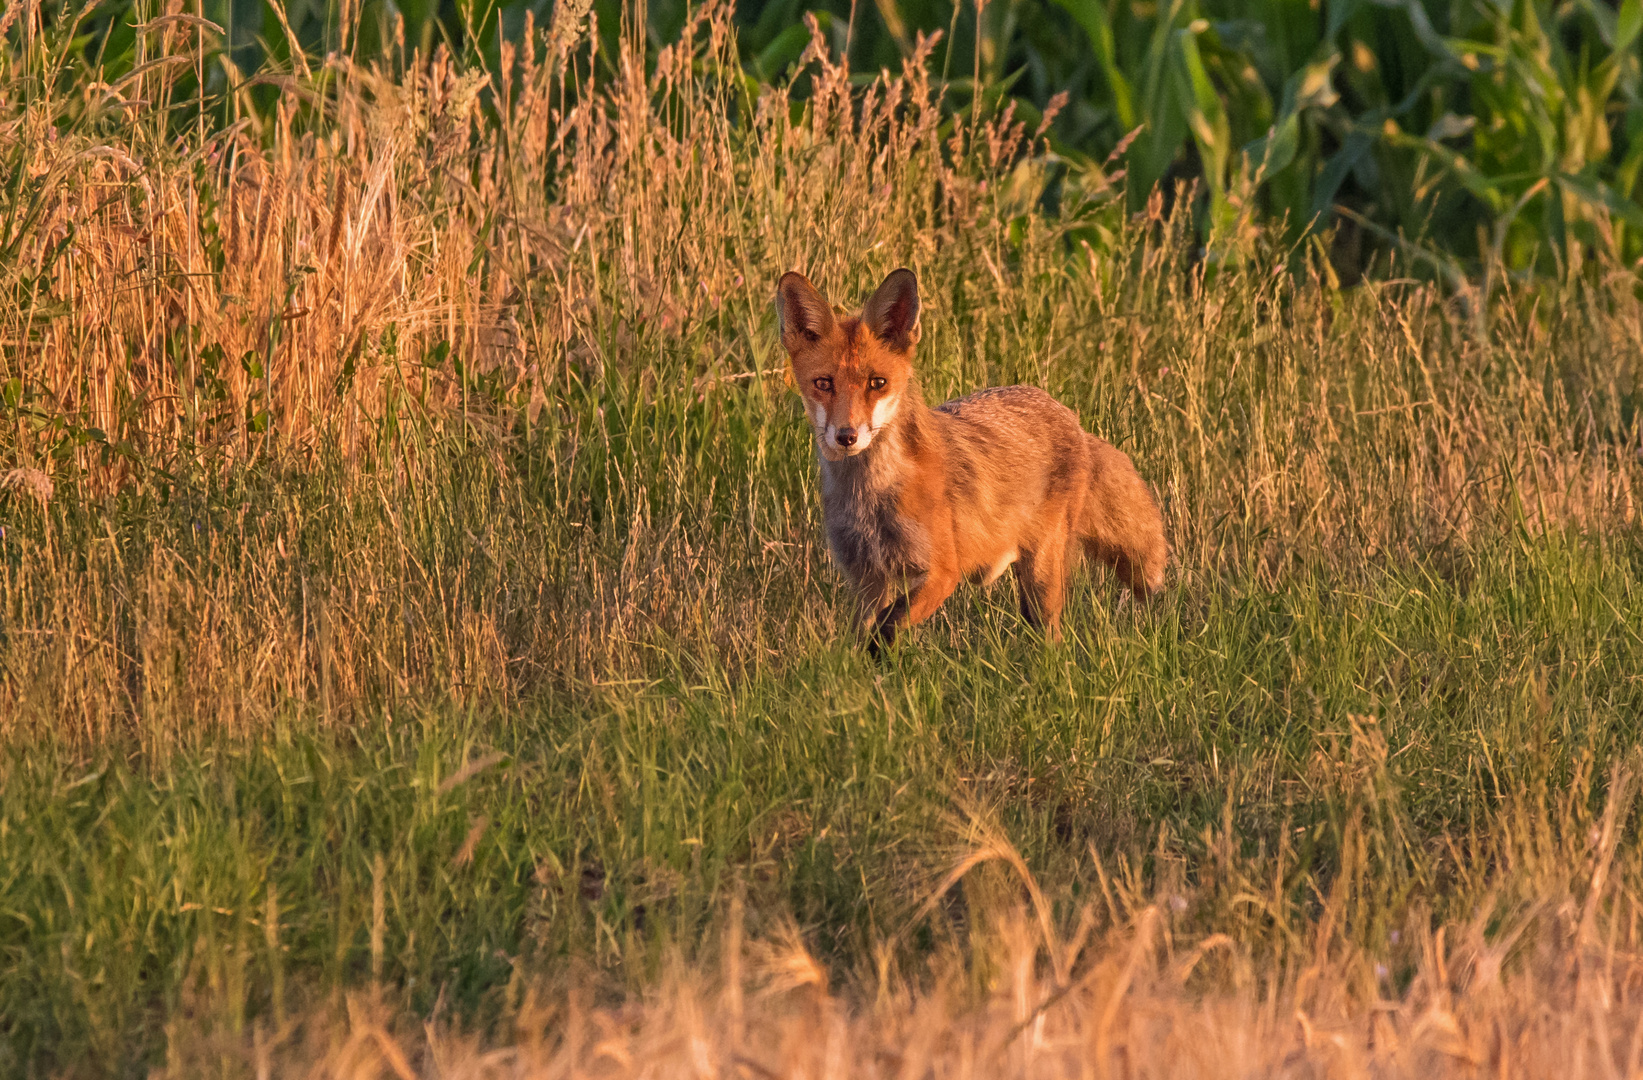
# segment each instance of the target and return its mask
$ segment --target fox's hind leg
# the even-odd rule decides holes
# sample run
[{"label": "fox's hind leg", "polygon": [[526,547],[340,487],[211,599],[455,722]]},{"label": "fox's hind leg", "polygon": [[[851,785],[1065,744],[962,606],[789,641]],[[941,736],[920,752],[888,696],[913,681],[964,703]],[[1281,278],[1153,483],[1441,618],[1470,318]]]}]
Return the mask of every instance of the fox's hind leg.
[{"label": "fox's hind leg", "polygon": [[1057,472],[1062,490],[1044,503],[1033,533],[1035,538],[1031,548],[1023,547],[1014,566],[1022,616],[1032,626],[1042,629],[1049,641],[1061,638],[1060,621],[1065,603],[1069,576],[1075,568],[1081,551],[1076,544],[1088,501],[1091,475],[1088,461],[1070,455]]},{"label": "fox's hind leg", "polygon": [[1087,436],[1092,467],[1091,488],[1082,508],[1080,533],[1087,555],[1110,566],[1122,583],[1128,586],[1140,600],[1163,590],[1168,553],[1161,514],[1153,497],[1126,454],[1093,435]]},{"label": "fox's hind leg", "polygon": [[[1020,601],[1020,609],[1022,616],[1028,624],[1043,631],[1048,639],[1054,640],[1060,637],[1060,618],[1065,599],[1065,559],[1055,560],[1025,555],[1014,566]],[[1053,567],[1054,562],[1060,562],[1063,566]]]},{"label": "fox's hind leg", "polygon": [[1065,602],[1068,567],[1068,551],[1067,538],[1064,532],[1058,536],[1047,537],[1034,551],[1023,551],[1014,566],[1022,616],[1031,625],[1042,630],[1051,641],[1060,638],[1060,621]]}]

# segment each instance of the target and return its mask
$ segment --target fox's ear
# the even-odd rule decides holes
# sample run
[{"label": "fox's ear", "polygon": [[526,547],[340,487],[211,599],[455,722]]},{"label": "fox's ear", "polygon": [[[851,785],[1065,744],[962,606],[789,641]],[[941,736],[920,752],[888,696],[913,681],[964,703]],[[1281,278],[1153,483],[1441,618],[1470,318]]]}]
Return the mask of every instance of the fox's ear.
[{"label": "fox's ear", "polygon": [[801,274],[788,271],[779,281],[775,300],[779,328],[784,346],[791,352],[804,341],[816,341],[829,333],[834,325],[834,318],[829,304],[819,291]]},{"label": "fox's ear", "polygon": [[917,342],[920,336],[919,315],[920,308],[916,275],[909,269],[900,268],[891,272],[863,307],[862,319],[875,336],[895,349],[904,351]]}]

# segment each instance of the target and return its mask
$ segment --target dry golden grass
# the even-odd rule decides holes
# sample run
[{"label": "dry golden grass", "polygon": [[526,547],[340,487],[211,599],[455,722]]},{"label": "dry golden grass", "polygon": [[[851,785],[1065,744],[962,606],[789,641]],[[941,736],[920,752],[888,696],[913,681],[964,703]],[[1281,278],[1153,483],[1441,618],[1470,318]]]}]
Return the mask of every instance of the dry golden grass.
[{"label": "dry golden grass", "polygon": [[[300,1046],[239,1049],[260,1075],[353,1078],[608,1077],[1154,1077],[1191,1078],[1518,1077],[1575,1078],[1637,1075],[1639,1011],[1636,1001],[1618,1004],[1620,984],[1639,977],[1634,958],[1608,965],[1600,949],[1541,971],[1496,977],[1477,971],[1494,957],[1439,931],[1406,992],[1362,1001],[1361,986],[1380,980],[1362,964],[1307,965],[1290,985],[1240,992],[1198,992],[1183,988],[1180,969],[1198,960],[1198,949],[1176,959],[1154,941],[1157,916],[1150,908],[1133,940],[1092,947],[1089,971],[1067,989],[1033,976],[1028,952],[1008,964],[1011,973],[980,1005],[935,995],[890,999],[864,1010],[837,996],[805,991],[754,998],[738,1011],[719,992],[688,975],[670,981],[642,1002],[611,1009],[594,1009],[575,996],[519,1014],[517,1041],[497,1043],[443,1033],[436,1023],[420,1038],[390,1034],[395,1022],[370,1007],[368,997],[349,999],[346,1020],[316,1023]],[[167,1075],[198,1075],[188,1058]]]},{"label": "dry golden grass", "polygon": [[[335,57],[321,70],[259,76],[284,91],[270,116],[248,111],[237,123],[172,139],[163,128],[178,64],[159,62],[85,102],[61,90],[45,50],[7,57],[10,83],[42,90],[11,99],[0,143],[35,181],[8,272],[10,368],[62,414],[168,461],[179,449],[242,445],[257,413],[283,447],[313,450],[323,432],[352,454],[363,433],[400,409],[441,426],[463,410],[462,378],[447,356],[480,373],[500,368],[508,403],[541,405],[569,372],[600,368],[612,352],[631,368],[639,344],[696,345],[700,361],[731,340],[742,357],[761,343],[775,267],[859,265],[866,253],[851,223],[872,216],[875,241],[898,236],[895,255],[924,261],[989,215],[978,181],[948,165],[935,138],[939,118],[918,58],[859,98],[841,68],[826,68],[803,122],[790,119],[786,96],[700,73],[730,62],[728,8],[705,8],[647,72],[628,50],[618,79],[579,100],[565,88],[587,42],[572,5],[551,35],[508,49],[502,74],[460,69],[443,49],[399,78]],[[185,61],[207,32],[176,9],[140,36],[154,57]],[[989,126],[976,145],[998,164],[1020,139],[1019,126]],[[495,92],[498,116],[485,115],[481,92]],[[719,362],[701,374],[747,377]],[[29,289],[32,274],[50,274],[48,290]],[[425,363],[437,343],[450,351]]]}]

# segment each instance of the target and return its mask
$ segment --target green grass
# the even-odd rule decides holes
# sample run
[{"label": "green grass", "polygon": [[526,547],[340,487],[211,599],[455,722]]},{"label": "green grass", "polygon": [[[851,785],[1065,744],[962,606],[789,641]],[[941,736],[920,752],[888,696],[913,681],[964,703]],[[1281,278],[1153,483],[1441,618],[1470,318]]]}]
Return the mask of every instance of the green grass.
[{"label": "green grass", "polygon": [[[1004,595],[969,590],[878,666],[845,643],[814,636],[774,657],[748,653],[736,668],[689,639],[648,653],[643,676],[463,704],[429,691],[355,702],[344,718],[311,701],[273,702],[255,734],[199,732],[160,752],[120,732],[82,746],[49,734],[12,737],[0,786],[0,1033],[8,1071],[136,1074],[161,1059],[174,1026],[230,1034],[320,1007],[332,992],[379,983],[414,1014],[440,1007],[479,1024],[505,1013],[522,980],[547,975],[574,959],[608,970],[613,986],[646,984],[672,950],[709,951],[729,896],[744,882],[753,928],[791,912],[818,953],[846,978],[869,976],[874,943],[901,934],[903,963],[936,946],[964,915],[950,907],[918,925],[908,920],[964,849],[966,810],[1002,826],[1064,918],[1099,891],[1094,855],[1192,899],[1175,931],[1237,929],[1256,952],[1284,949],[1273,922],[1232,905],[1228,875],[1283,877],[1279,894],[1299,918],[1338,873],[1349,818],[1371,788],[1384,795],[1353,935],[1380,948],[1413,899],[1458,916],[1502,885],[1498,863],[1522,843],[1497,835],[1503,807],[1551,790],[1576,803],[1558,828],[1589,819],[1592,774],[1632,753],[1643,708],[1643,606],[1636,541],[1512,529],[1471,548],[1365,561],[1350,571],[1312,564],[1203,575],[1150,610],[1112,609],[1110,588],[1079,587],[1065,644],[1048,647],[1022,627]],[[426,529],[404,528],[429,562],[478,563],[460,515],[486,516],[505,534],[532,505],[518,494],[489,503],[453,481],[422,493]],[[134,500],[94,515],[136,560],[156,533],[183,534],[219,493],[205,487],[156,506]],[[271,509],[311,518],[344,557],[349,520],[382,523],[383,504],[346,506],[323,482],[286,476],[261,492]],[[63,536],[76,513],[71,494],[52,504]],[[241,548],[247,565],[268,554],[267,540]],[[192,553],[195,570],[213,564],[209,545]],[[471,589],[507,587],[505,570]]]}]

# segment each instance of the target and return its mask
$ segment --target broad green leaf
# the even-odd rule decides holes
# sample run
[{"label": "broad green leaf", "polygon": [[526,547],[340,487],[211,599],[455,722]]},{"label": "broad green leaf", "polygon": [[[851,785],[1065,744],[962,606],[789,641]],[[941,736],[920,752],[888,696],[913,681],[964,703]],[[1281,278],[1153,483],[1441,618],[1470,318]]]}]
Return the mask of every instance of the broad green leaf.
[{"label": "broad green leaf", "polygon": [[1324,34],[1324,42],[1332,42],[1361,7],[1361,0],[1338,0],[1327,6],[1327,27]]},{"label": "broad green leaf", "polygon": [[1188,122],[1204,159],[1207,178],[1212,186],[1219,187],[1225,180],[1225,168],[1230,152],[1228,127],[1222,103],[1205,69],[1194,30],[1190,27],[1177,32],[1183,72],[1186,78],[1189,104]]},{"label": "broad green leaf", "polygon": [[1195,23],[1177,32],[1181,65],[1180,70],[1185,79],[1189,126],[1199,150],[1211,199],[1212,232],[1218,232],[1232,224],[1233,211],[1226,201],[1225,187],[1231,150],[1229,127],[1221,100],[1205,69],[1197,40],[1198,29]]},{"label": "broad green leaf", "polygon": [[1622,0],[1616,21],[1613,49],[1618,53],[1629,51],[1643,29],[1643,0]]},{"label": "broad green leaf", "polygon": [[1450,148],[1427,138],[1412,136],[1399,131],[1386,133],[1384,137],[1390,144],[1425,153],[1450,172],[1469,192],[1489,206],[1494,213],[1503,213],[1508,209],[1510,201],[1497,185],[1496,179],[1483,174],[1464,156]]},{"label": "broad green leaf", "polygon": [[1560,175],[1555,178],[1557,183],[1564,191],[1592,207],[1602,209],[1620,218],[1634,228],[1643,229],[1643,208],[1633,201],[1619,197],[1603,183],[1569,175]]},{"label": "broad green leaf", "polygon": [[1620,197],[1630,200],[1634,198],[1634,190],[1639,172],[1643,167],[1643,140],[1639,140],[1634,143],[1615,173],[1615,187]]},{"label": "broad green leaf", "polygon": [[1378,133],[1372,130],[1359,129],[1352,132],[1334,156],[1330,158],[1319,177],[1314,189],[1309,217],[1311,221],[1317,221],[1329,212],[1341,184],[1375,143]]},{"label": "broad green leaf", "polygon": [[1057,4],[1069,13],[1088,36],[1113,97],[1113,110],[1124,130],[1132,130],[1137,124],[1134,96],[1129,81],[1118,65],[1112,29],[1104,4],[1099,0],[1056,0]]},{"label": "broad green leaf", "polygon": [[1422,46],[1435,55],[1447,59],[1454,58],[1449,45],[1434,28],[1421,0],[1404,0],[1403,7],[1409,18],[1411,27]]},{"label": "broad green leaf", "polygon": [[1252,141],[1242,149],[1259,178],[1269,177],[1288,167],[1294,159],[1299,145],[1299,123],[1296,114],[1290,113],[1281,118],[1267,135]]},{"label": "broad green leaf", "polygon": [[804,24],[795,24],[783,31],[764,49],[760,52],[754,62],[754,68],[760,78],[767,81],[776,78],[798,59],[810,41],[809,30]]},{"label": "broad green leaf", "polygon": [[1328,54],[1307,64],[1286,81],[1282,114],[1267,135],[1246,145],[1243,150],[1260,177],[1269,178],[1288,167],[1294,160],[1300,145],[1300,113],[1307,108],[1330,108],[1338,102],[1338,95],[1332,86],[1332,73],[1341,56],[1332,46],[1327,46]]},{"label": "broad green leaf", "polygon": [[875,0],[875,4],[886,27],[904,55],[910,54],[913,46],[905,21],[895,0]]}]

